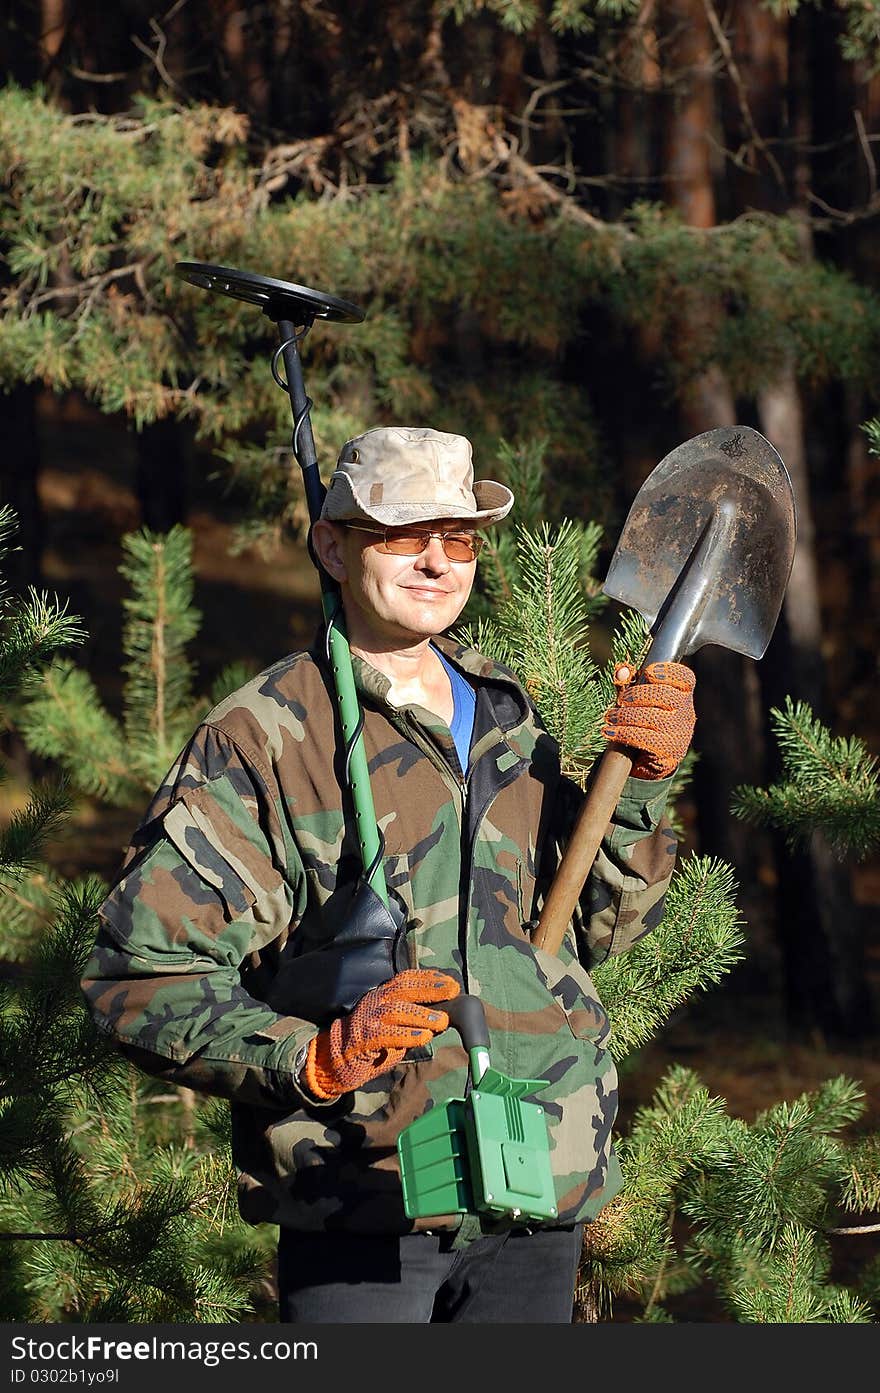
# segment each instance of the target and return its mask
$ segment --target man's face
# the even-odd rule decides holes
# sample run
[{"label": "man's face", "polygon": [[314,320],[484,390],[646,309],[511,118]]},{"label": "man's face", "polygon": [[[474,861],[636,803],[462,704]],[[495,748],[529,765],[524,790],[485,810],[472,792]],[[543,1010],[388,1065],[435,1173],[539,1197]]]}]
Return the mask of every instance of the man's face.
[{"label": "man's face", "polygon": [[430,537],[424,550],[415,555],[395,555],[381,549],[384,535],[427,535],[430,531],[474,535],[476,529],[464,521],[446,519],[369,532],[324,521],[316,523],[313,534],[315,547],[324,567],[341,585],[349,640],[355,644],[378,640],[382,642],[407,643],[436,636],[456,621],[471,593],[477,561],[450,561],[439,536]]}]

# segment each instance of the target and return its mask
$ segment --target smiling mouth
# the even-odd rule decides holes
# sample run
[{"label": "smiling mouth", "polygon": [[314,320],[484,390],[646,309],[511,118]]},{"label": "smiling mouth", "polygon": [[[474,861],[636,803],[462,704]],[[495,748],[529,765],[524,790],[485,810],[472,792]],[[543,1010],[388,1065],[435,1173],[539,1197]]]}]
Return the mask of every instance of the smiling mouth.
[{"label": "smiling mouth", "polygon": [[404,588],[411,592],[422,594],[445,596],[449,596],[452,592],[430,587],[409,586]]}]

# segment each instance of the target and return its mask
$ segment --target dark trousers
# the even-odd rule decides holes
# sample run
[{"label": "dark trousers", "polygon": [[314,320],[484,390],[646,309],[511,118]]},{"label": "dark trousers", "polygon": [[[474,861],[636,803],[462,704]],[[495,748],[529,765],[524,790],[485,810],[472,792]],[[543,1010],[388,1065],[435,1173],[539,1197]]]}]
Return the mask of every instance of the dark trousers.
[{"label": "dark trousers", "polygon": [[397,1237],[303,1233],[281,1228],[278,1255],[279,1320],[292,1323],[570,1323],[584,1226],[580,1225],[480,1237],[464,1249],[451,1250],[451,1235],[414,1234]]}]

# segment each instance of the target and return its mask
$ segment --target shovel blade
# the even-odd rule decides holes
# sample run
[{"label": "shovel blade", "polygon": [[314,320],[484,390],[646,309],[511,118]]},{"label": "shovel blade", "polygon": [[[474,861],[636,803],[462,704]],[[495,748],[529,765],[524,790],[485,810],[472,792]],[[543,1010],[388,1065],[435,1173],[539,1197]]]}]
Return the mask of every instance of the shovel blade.
[{"label": "shovel blade", "polygon": [[712,535],[711,570],[703,577],[700,605],[682,638],[677,657],[682,657],[711,642],[758,660],[764,654],[776,624],[793,562],[796,537],[796,511],[791,481],[780,455],[758,431],[742,426],[711,429],[679,445],[656,466],[640,488],[624,524],[603,588],[606,594],[641,613],[652,629],[702,542],[701,555],[706,553],[705,538]]}]

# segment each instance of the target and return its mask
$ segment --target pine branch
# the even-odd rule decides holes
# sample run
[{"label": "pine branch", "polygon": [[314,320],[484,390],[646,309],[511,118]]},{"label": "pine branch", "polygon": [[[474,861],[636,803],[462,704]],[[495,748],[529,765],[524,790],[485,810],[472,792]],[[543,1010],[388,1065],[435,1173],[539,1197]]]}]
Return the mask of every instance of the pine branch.
[{"label": "pine branch", "polygon": [[[0,504],[0,565],[12,552],[21,551],[20,547],[9,546],[10,539],[15,536],[19,528],[19,523],[16,511],[9,504]],[[0,580],[0,594],[6,584]]]},{"label": "pine branch", "polygon": [[13,813],[6,828],[0,830],[0,887],[14,881],[28,872],[36,871],[46,843],[60,835],[73,804],[73,799],[67,780],[62,776],[55,784],[43,783],[33,786],[27,807]]},{"label": "pine branch", "polygon": [[644,1292],[648,1316],[658,1300],[689,1287],[698,1279],[679,1258],[673,1238],[673,1222],[679,1185],[686,1175],[716,1162],[723,1150],[729,1122],[724,1113],[724,1099],[711,1097],[694,1072],[674,1065],[658,1086],[651,1104],[637,1110],[629,1134],[616,1143],[624,1175],[624,1189],[585,1231],[583,1276],[589,1281],[602,1304],[609,1304],[613,1294]]},{"label": "pine branch", "polygon": [[[527,531],[535,531],[547,517],[548,503],[546,484],[548,467],[547,456],[551,441],[545,433],[509,441],[504,437],[498,440],[496,473],[509,485],[516,499],[516,515],[519,525]],[[500,535],[511,536],[509,532]]]},{"label": "pine branch", "polygon": [[126,654],[125,730],[129,752],[141,767],[165,769],[179,747],[176,726],[180,711],[190,706],[193,665],[185,657],[185,646],[198,632],[201,614],[192,604],[191,533],[178,525],[165,536],[144,529],[123,539],[125,558],[119,570],[131,587],[132,594],[123,603],[128,616],[122,641]]},{"label": "pine branch", "polygon": [[803,1094],[793,1103],[781,1102],[758,1114],[754,1124],[754,1128],[775,1130],[784,1135],[802,1127],[814,1135],[828,1135],[849,1125],[861,1117],[865,1109],[865,1092],[862,1084],[840,1075],[824,1082],[818,1089]]},{"label": "pine branch", "polygon": [[516,572],[511,584],[511,598],[500,607],[494,620],[485,620],[460,635],[464,642],[483,645],[480,650],[511,667],[533,699],[547,728],[559,743],[563,769],[581,778],[603,743],[600,728],[604,707],[594,664],[586,646],[589,616],[580,578],[584,556],[593,546],[596,532],[568,519],[555,529],[544,523],[535,533],[516,528]]},{"label": "pine branch", "polygon": [[874,455],[880,455],[880,418],[874,417],[864,423],[861,428],[866,434],[868,438],[868,448],[870,453]]},{"label": "pine branch", "polygon": [[[511,604],[514,586],[521,580],[520,548],[517,533],[509,529],[495,527],[486,530],[478,571],[478,585],[471,598],[466,615],[466,622],[474,623],[490,619],[502,607]],[[516,512],[519,528],[535,533],[546,516],[546,494],[544,485],[548,439],[545,435],[512,444],[503,438],[498,444],[498,474],[505,480],[516,498]]]},{"label": "pine branch", "polygon": [[732,812],[741,820],[782,830],[791,846],[804,841],[815,831],[821,830],[839,855],[848,853],[862,859],[880,843],[880,782],[877,771],[877,762],[860,739],[836,737],[813,715],[809,705],[786,698],[785,709],[772,708],[772,727],[782,755],[782,780],[766,789],[743,785],[734,790]]},{"label": "pine branch", "polygon": [[815,1234],[797,1222],[784,1225],[776,1250],[763,1262],[760,1280],[755,1282],[752,1274],[732,1282],[728,1294],[731,1307],[737,1319],[754,1323],[873,1323],[873,1314],[867,1304],[845,1290],[827,1286],[828,1258],[824,1250],[818,1246]]},{"label": "pine branch", "polygon": [[832,1227],[826,1230],[829,1234],[857,1235],[880,1232],[880,1223],[876,1224]]},{"label": "pine branch", "polygon": [[[20,1139],[22,1145],[2,1143],[8,1158],[41,1144],[46,1125],[51,1128],[65,1098],[77,1084],[98,1088],[118,1073],[121,1061],[85,1012],[78,984],[92,947],[97,908],[106,894],[106,886],[96,877],[65,884],[58,899],[56,920],[40,941],[16,983],[15,999],[0,1011],[0,1100],[7,1108],[4,1127]],[[33,1126],[33,1115],[46,1119]],[[31,1141],[27,1135],[27,1127],[32,1126]]]},{"label": "pine branch", "polygon": [[62,883],[61,879],[49,864],[39,863],[33,871],[16,876],[15,881],[3,884],[0,899],[0,960],[17,963],[25,956],[29,946],[51,921],[56,909],[56,898]]},{"label": "pine branch", "polygon": [[735,883],[731,868],[716,859],[692,856],[682,863],[672,880],[662,922],[625,954],[610,957],[592,972],[612,1024],[611,1052],[618,1061],[652,1037],[673,1010],[694,993],[720,980],[743,955],[742,921],[734,901]]},{"label": "pine branch", "polygon": [[62,606],[56,597],[51,601],[47,592],[38,593],[32,586],[26,597],[18,597],[4,605],[0,633],[0,702],[8,701],[17,694],[29,692],[52,660],[54,654],[59,648],[82,642],[87,637],[78,617],[67,614],[67,601]]},{"label": "pine branch", "polygon": [[74,787],[105,802],[128,806],[161,781],[171,761],[209,708],[253,674],[244,664],[232,664],[216,679],[210,699],[194,698],[191,691],[192,664],[186,660],[185,646],[197,632],[201,615],[192,605],[191,533],[179,526],[164,537],[145,530],[122,538],[126,559],[119,568],[134,593],[123,602],[130,615],[122,638],[127,657],[124,726],[120,725],[103,706],[91,677],[66,660],[55,660],[34,692],[16,714],[18,726],[30,749],[61,764]]},{"label": "pine branch", "polygon": [[91,874],[61,883],[56,896],[56,911],[51,929],[43,935],[30,961],[24,984],[24,999],[33,994],[45,1003],[52,998],[47,1010],[59,1010],[68,1006],[82,1006],[79,983],[92,952],[97,924],[97,911],[107,896],[108,886],[98,875]]},{"label": "pine branch", "polygon": [[[760,1322],[860,1322],[874,1319],[867,1301],[830,1281],[831,1261],[827,1215],[852,1193],[853,1153],[858,1153],[865,1170],[876,1169],[876,1146],[850,1148],[834,1134],[857,1119],[865,1106],[861,1086],[842,1077],[828,1081],[817,1090],[764,1111],[751,1125],[727,1115],[723,1099],[710,1097],[694,1072],[675,1065],[662,1080],[650,1104],[637,1109],[629,1134],[616,1143],[625,1176],[624,1189],[585,1234],[586,1273],[595,1291],[602,1289],[606,1302],[617,1292],[641,1294],[646,1304],[642,1319],[652,1320],[658,1304],[702,1281],[710,1283],[736,1320]],[[673,1238],[675,1229],[685,1232],[681,1252]],[[863,1284],[870,1300],[870,1273]]]},{"label": "pine branch", "polygon": [[847,1150],[845,1157],[847,1173],[841,1197],[841,1204],[845,1209],[855,1212],[875,1211],[880,1209],[880,1134],[874,1133],[860,1139]]},{"label": "pine branch", "polygon": [[18,714],[17,725],[29,748],[43,757],[58,760],[69,775],[72,783],[82,792],[95,795],[105,801],[121,803],[135,799],[141,787],[132,777],[120,725],[104,708],[91,677],[67,660],[56,660],[47,671],[37,692]]},{"label": "pine branch", "polygon": [[727,1252],[727,1261],[742,1261],[743,1243],[756,1251],[772,1253],[787,1223],[795,1222],[819,1233],[829,1228],[829,1216],[851,1175],[845,1144],[832,1134],[860,1116],[865,1104],[861,1086],[841,1076],[789,1103],[780,1103],[758,1116],[750,1128],[742,1124],[731,1134],[728,1150],[716,1168],[682,1198],[682,1210],[696,1223],[709,1252]]},{"label": "pine branch", "polygon": [[[13,547],[9,544],[11,539],[17,533],[19,526],[17,514],[13,508],[3,503],[0,507],[0,568],[8,555],[22,550],[20,546]],[[0,570],[0,623],[2,623],[9,605],[9,595],[7,585]]]},{"label": "pine branch", "polygon": [[258,673],[253,664],[241,661],[235,661],[224,666],[213,680],[207,701],[202,700],[194,704],[194,708],[199,713],[193,717],[192,725],[196,725],[208,709],[212,708],[252,679]]}]

